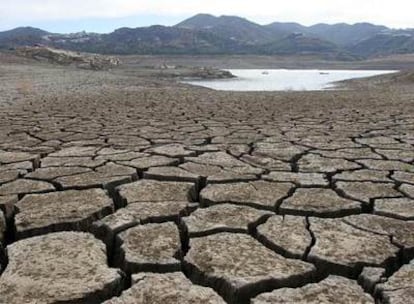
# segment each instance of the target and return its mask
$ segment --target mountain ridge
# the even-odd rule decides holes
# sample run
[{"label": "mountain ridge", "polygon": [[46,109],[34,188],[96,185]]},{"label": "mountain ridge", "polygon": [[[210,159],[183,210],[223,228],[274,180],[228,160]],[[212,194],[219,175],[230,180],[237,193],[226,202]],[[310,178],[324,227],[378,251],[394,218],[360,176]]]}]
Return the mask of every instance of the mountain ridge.
[{"label": "mountain ridge", "polygon": [[198,14],[172,26],[152,25],[154,26],[131,28],[123,27],[106,34],[88,33],[84,32],[67,34],[52,33],[32,27],[21,27],[6,31],[0,32],[0,49],[7,49],[21,46],[38,44],[61,48],[70,50],[108,54],[263,54],[267,55],[306,54],[318,54],[332,58],[344,58],[348,60],[394,54],[414,53],[414,29],[396,30],[380,25],[363,22],[352,24],[343,23],[331,24],[320,23],[310,26],[306,26],[293,22],[275,22],[264,25],[259,24],[238,16],[215,16],[207,14]]}]

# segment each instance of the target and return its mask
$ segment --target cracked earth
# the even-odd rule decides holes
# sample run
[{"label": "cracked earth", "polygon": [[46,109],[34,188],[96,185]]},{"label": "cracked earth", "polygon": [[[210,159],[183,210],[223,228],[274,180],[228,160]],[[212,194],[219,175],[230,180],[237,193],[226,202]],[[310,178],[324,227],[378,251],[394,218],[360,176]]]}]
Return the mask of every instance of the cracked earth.
[{"label": "cracked earth", "polygon": [[9,65],[9,76],[4,76],[0,112],[0,304],[40,303],[160,303],[259,304],[282,303],[414,303],[414,102],[412,92],[405,88],[393,87],[333,92],[285,93],[227,93],[104,72],[96,73],[40,67],[23,75],[31,84],[30,96],[11,90],[22,73],[18,66]]}]

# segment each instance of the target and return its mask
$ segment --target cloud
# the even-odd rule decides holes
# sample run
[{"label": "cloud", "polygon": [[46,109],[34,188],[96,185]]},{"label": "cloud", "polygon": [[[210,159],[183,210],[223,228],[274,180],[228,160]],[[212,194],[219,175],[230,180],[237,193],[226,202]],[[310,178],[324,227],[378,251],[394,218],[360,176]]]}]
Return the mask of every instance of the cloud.
[{"label": "cloud", "polygon": [[245,16],[262,23],[274,21],[294,21],[303,23],[308,25],[320,22],[334,23],[339,22],[355,22],[366,21],[396,27],[414,27],[414,23],[411,12],[414,8],[410,1],[404,0],[299,0],[248,0],[137,0],[28,0],[0,0],[0,19],[3,24],[7,22],[26,24],[32,22],[42,22],[50,20],[68,20],[92,18],[118,18],[143,15],[186,16],[202,12],[220,15],[224,14]]}]

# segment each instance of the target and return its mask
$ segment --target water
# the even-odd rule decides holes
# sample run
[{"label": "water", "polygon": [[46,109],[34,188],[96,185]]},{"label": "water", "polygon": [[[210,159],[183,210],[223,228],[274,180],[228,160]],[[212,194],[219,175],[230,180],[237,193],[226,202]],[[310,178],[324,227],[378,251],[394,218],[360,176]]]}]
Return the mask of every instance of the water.
[{"label": "water", "polygon": [[234,91],[297,91],[320,90],[334,89],[334,82],[350,79],[360,78],[392,73],[398,71],[378,70],[292,70],[280,69],[276,70],[250,69],[231,69],[230,72],[237,77],[232,79],[212,80],[197,80],[184,82],[194,85],[201,86],[217,90]]}]

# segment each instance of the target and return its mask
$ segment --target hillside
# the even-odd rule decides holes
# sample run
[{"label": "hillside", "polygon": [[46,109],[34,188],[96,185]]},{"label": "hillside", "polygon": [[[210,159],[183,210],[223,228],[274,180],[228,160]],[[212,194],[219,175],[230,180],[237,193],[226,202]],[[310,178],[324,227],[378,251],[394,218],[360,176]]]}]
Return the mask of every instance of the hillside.
[{"label": "hillside", "polygon": [[362,57],[367,58],[392,54],[403,54],[414,53],[414,30],[395,30],[382,26],[367,23],[347,24],[317,24],[309,27],[296,23],[288,23],[276,22],[266,25],[261,25],[237,16],[222,16],[218,17],[205,14],[200,14],[181,22],[174,26],[155,26],[135,28],[120,28],[111,33],[103,34],[90,33],[56,34],[30,27],[22,27],[0,33],[0,49],[8,49],[14,47],[39,44],[48,46],[77,51],[111,54],[260,54],[271,55],[282,54],[314,54],[329,58],[350,60]]}]

